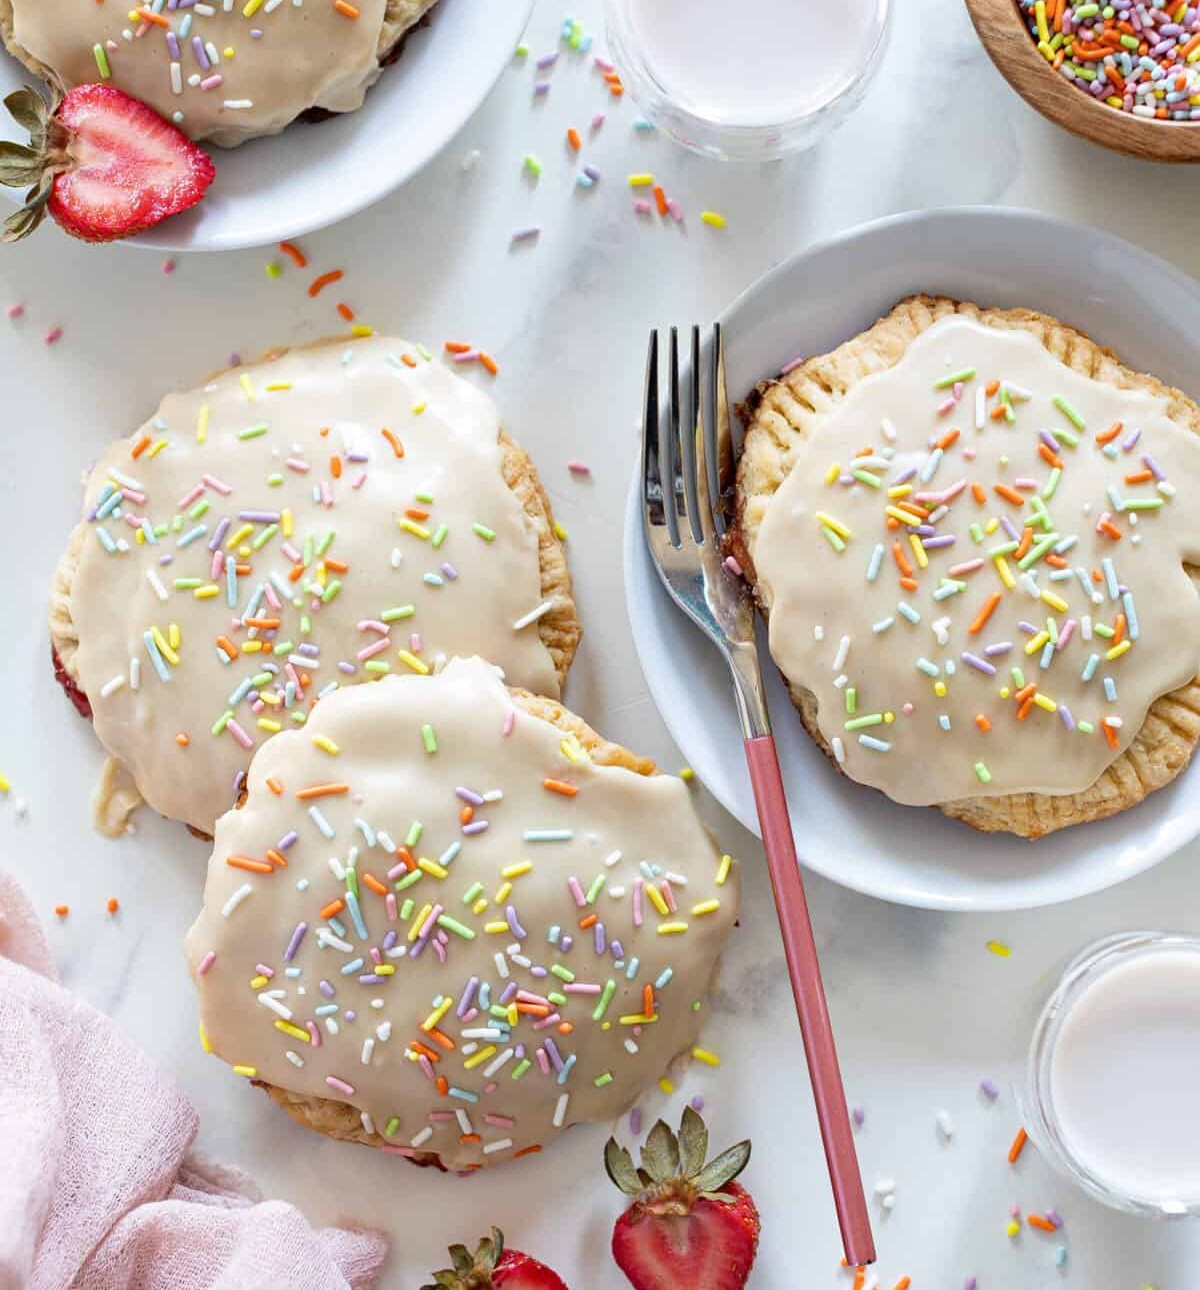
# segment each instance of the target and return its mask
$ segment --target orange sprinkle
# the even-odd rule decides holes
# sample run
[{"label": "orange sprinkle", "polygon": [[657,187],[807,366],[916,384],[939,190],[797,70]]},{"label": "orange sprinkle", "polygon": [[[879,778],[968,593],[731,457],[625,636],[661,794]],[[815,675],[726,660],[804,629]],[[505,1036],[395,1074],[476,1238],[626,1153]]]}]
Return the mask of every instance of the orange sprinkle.
[{"label": "orange sprinkle", "polygon": [[344,275],[343,270],[333,270],[317,276],[310,285],[307,292],[310,297],[315,297],[327,286],[342,279]]},{"label": "orange sprinkle", "polygon": [[320,909],[320,916],[327,919],[335,916],[345,908],[345,901],[340,898],[335,898]]},{"label": "orange sprinkle", "polygon": [[540,1017],[545,1017],[550,1015],[551,1010],[549,1006],[541,1004],[523,1002],[519,1002],[515,1006],[517,1012],[521,1014]]},{"label": "orange sprinkle", "polygon": [[1124,613],[1117,613],[1114,624],[1114,634],[1112,640],[1112,648],[1118,645],[1124,640],[1127,625]]},{"label": "orange sprinkle", "polygon": [[1117,437],[1121,432],[1123,428],[1123,422],[1117,421],[1105,431],[1097,433],[1095,437],[1095,442],[1100,445],[1107,444]]},{"label": "orange sprinkle", "polygon": [[1005,484],[995,484],[992,489],[998,496],[1016,506],[1023,507],[1025,504],[1024,498],[1013,488]]},{"label": "orange sprinkle", "polygon": [[935,444],[935,448],[945,449],[951,446],[960,437],[961,431],[957,428],[951,428]]},{"label": "orange sprinkle", "polygon": [[343,561],[329,557],[325,557],[322,563],[327,570],[339,573],[344,573],[348,571],[349,566]]},{"label": "orange sprinkle", "polygon": [[650,984],[646,984],[643,989],[643,1015],[648,1016],[653,1016],[654,1012],[655,1004],[653,992],[653,988]]},{"label": "orange sprinkle", "polygon": [[1154,478],[1153,474],[1150,470],[1147,469],[1129,474],[1124,477],[1124,483],[1131,485],[1148,482]]},{"label": "orange sprinkle", "polygon": [[66,917],[69,913],[69,906],[64,904],[55,906],[54,911],[59,918]]},{"label": "orange sprinkle", "polygon": [[543,787],[548,790],[565,796],[572,797],[576,796],[579,790],[577,786],[560,780],[549,778],[543,779]]},{"label": "orange sprinkle", "polygon": [[995,420],[1000,420],[1006,416],[1006,406],[1001,403],[996,406],[990,413],[990,419]]},{"label": "orange sprinkle", "polygon": [[975,723],[981,732],[986,733],[991,732],[992,725],[988,717],[984,714],[980,713],[975,717]]},{"label": "orange sprinkle", "polygon": [[919,589],[919,585],[915,579],[908,577],[903,577],[899,579],[899,584],[905,591],[915,591]]},{"label": "orange sprinkle", "polygon": [[892,551],[894,559],[902,574],[907,577],[911,577],[913,573],[913,569],[905,554],[902,546],[899,542],[895,542],[892,547]]},{"label": "orange sprinkle", "polygon": [[556,1028],[560,1034],[567,1035],[572,1034],[574,1027],[572,1023],[567,1021],[563,1021],[558,1024]]},{"label": "orange sprinkle", "polygon": [[139,458],[152,441],[150,434],[143,434],[135,444],[131,450],[131,456],[135,459]]},{"label": "orange sprinkle", "polygon": [[1043,558],[1044,563],[1051,567],[1058,569],[1067,568],[1069,564],[1064,557],[1053,553],[1050,553]]},{"label": "orange sprinkle", "polygon": [[230,660],[237,658],[240,652],[237,646],[225,636],[219,636],[216,641],[218,646]]},{"label": "orange sprinkle", "polygon": [[1034,700],[1031,698],[1021,704],[1017,711],[1017,719],[1022,722],[1026,720],[1034,705]]},{"label": "orange sprinkle", "polygon": [[245,618],[241,621],[247,627],[265,630],[276,630],[281,624],[281,620],[277,618]]},{"label": "orange sprinkle", "polygon": [[448,1082],[445,1077],[439,1076],[436,1081],[436,1085],[439,1095],[443,1097],[448,1096],[448,1091],[449,1087]]},{"label": "orange sprinkle", "polygon": [[893,1290],[908,1290],[911,1285],[911,1278],[907,1276],[903,1276],[896,1284]]},{"label": "orange sprinkle", "polygon": [[1028,1226],[1046,1232],[1053,1232],[1057,1229],[1049,1220],[1039,1215],[1031,1214],[1026,1219]]},{"label": "orange sprinkle", "polygon": [[330,470],[333,478],[337,479],[341,477],[342,473],[342,463],[340,457],[335,456],[330,459]]},{"label": "orange sprinkle", "polygon": [[335,0],[334,9],[345,17],[356,20],[359,16],[359,10],[344,0]]},{"label": "orange sprinkle", "polygon": [[1035,682],[1031,682],[1015,692],[1014,699],[1018,704],[1022,704],[1032,699],[1037,692],[1038,687]]},{"label": "orange sprinkle", "polygon": [[346,322],[353,322],[356,316],[355,312],[349,305],[344,302],[339,302],[336,307],[338,313]]},{"label": "orange sprinkle", "polygon": [[273,848],[268,848],[266,852],[267,858],[278,867],[288,867],[288,862],[281,852]]},{"label": "orange sprinkle", "polygon": [[1027,1141],[1028,1136],[1024,1128],[1020,1128],[1017,1133],[1009,1150],[1008,1157],[1008,1162],[1011,1164],[1016,1163],[1022,1152]]},{"label": "orange sprinkle", "polygon": [[[296,582],[303,576],[306,570],[303,563],[296,563],[289,572],[288,579],[291,582]],[[300,675],[303,676],[302,672]]]},{"label": "orange sprinkle", "polygon": [[855,1275],[853,1285],[853,1290],[862,1290],[865,1284],[866,1268],[860,1266],[855,1271]]},{"label": "orange sprinkle", "polygon": [[1115,728],[1109,724],[1107,720],[1101,721],[1101,728],[1104,734],[1106,741],[1111,748],[1115,749],[1119,747],[1119,739]]},{"label": "orange sprinkle", "polygon": [[429,518],[431,512],[423,507],[407,507],[404,513],[406,517],[418,521],[423,521]]},{"label": "orange sprinkle", "polygon": [[397,439],[393,432],[386,428],[381,428],[381,434],[392,447],[395,457],[399,459],[404,457],[405,453],[403,446]]},{"label": "orange sprinkle", "polygon": [[579,920],[578,927],[582,930],[587,930],[599,921],[597,914],[593,913]]},{"label": "orange sprinkle", "polygon": [[476,1133],[472,1133],[468,1134],[461,1134],[459,1138],[460,1144],[476,1143],[481,1141],[480,1135]]},{"label": "orange sprinkle", "polygon": [[373,875],[369,873],[364,873],[359,876],[364,885],[377,895],[387,897],[389,890],[385,884]]},{"label": "orange sprinkle", "polygon": [[581,139],[578,131],[573,126],[566,131],[567,141],[572,149],[577,152],[581,150]]},{"label": "orange sprinkle", "polygon": [[1002,593],[997,591],[990,594],[969,628],[969,634],[979,634],[1002,599]]},{"label": "orange sprinkle", "polygon": [[657,208],[659,214],[664,216],[668,213],[668,209],[665,191],[661,185],[654,185],[653,192]]},{"label": "orange sprinkle", "polygon": [[1097,525],[1098,531],[1102,532],[1113,540],[1120,540],[1123,536],[1121,530],[1110,521],[1106,520]]},{"label": "orange sprinkle", "polygon": [[973,483],[971,489],[972,495],[977,504],[981,505],[986,504],[987,498],[985,489],[979,483]]},{"label": "orange sprinkle", "polygon": [[537,1143],[526,1147],[514,1153],[512,1159],[516,1159],[531,1154],[540,1153],[543,1147]]},{"label": "orange sprinkle", "polygon": [[235,564],[235,569],[239,577],[249,576],[252,572],[253,565],[241,563]]},{"label": "orange sprinkle", "polygon": [[1023,530],[1021,538],[1017,548],[1013,553],[1014,560],[1019,560],[1027,554],[1032,545],[1033,532],[1031,527],[1026,525]]},{"label": "orange sprinkle", "polygon": [[619,82],[615,82],[609,84],[609,92],[612,97],[621,97],[625,91],[623,87]]},{"label": "orange sprinkle", "polygon": [[448,340],[444,344],[444,349],[448,352],[454,354],[460,354],[469,352],[472,347],[469,343]]},{"label": "orange sprinkle", "polygon": [[987,397],[992,397],[997,393],[1000,387],[1000,383],[998,379],[993,379],[986,384],[985,389],[985,393]]},{"label": "orange sprinkle", "polygon": [[283,241],[278,244],[278,249],[284,254],[291,258],[296,265],[300,268],[306,267],[308,263],[307,256],[294,244],[287,241]]},{"label": "orange sprinkle", "polygon": [[1039,443],[1039,455],[1053,467],[1061,469],[1064,464],[1062,459],[1056,454],[1044,443]]},{"label": "orange sprinkle", "polygon": [[349,785],[341,782],[327,782],[309,786],[296,791],[295,795],[298,800],[308,800],[326,796],[346,794],[349,790]]},{"label": "orange sprinkle", "polygon": [[276,795],[282,795],[283,791],[283,786],[281,782],[274,777],[268,777],[266,783],[269,789]]},{"label": "orange sprinkle", "polygon": [[119,902],[115,897],[108,899],[106,904],[106,908],[109,914],[113,915],[117,913],[120,907]]},{"label": "orange sprinkle", "polygon": [[455,1050],[456,1046],[453,1040],[443,1032],[435,1028],[425,1032],[438,1044],[449,1051]]},{"label": "orange sprinkle", "polygon": [[465,825],[471,823],[474,818],[474,807],[467,805],[460,810],[460,824]]},{"label": "orange sprinkle", "polygon": [[495,359],[486,352],[481,350],[478,355],[478,359],[481,365],[493,376],[498,375],[499,367]]},{"label": "orange sprinkle", "polygon": [[439,1053],[418,1041],[415,1040],[410,1042],[409,1047],[414,1051],[426,1057],[431,1061],[436,1063],[442,1059]]},{"label": "orange sprinkle", "polygon": [[405,353],[401,355],[402,362],[407,366],[414,369],[417,365],[416,359],[411,354]]},{"label": "orange sprinkle", "polygon": [[273,866],[267,862],[240,856],[231,856],[226,859],[227,866],[259,874],[270,874],[274,872]]},{"label": "orange sprinkle", "polygon": [[142,8],[136,11],[138,17],[143,21],[166,28],[170,25],[167,19],[145,8]]},{"label": "orange sprinkle", "polygon": [[190,736],[185,732],[178,732],[175,737],[175,741],[178,746],[185,748],[189,746],[190,742]]},{"label": "orange sprinkle", "polygon": [[399,859],[405,866],[406,870],[412,873],[416,868],[416,861],[407,847],[399,847],[396,853]]}]

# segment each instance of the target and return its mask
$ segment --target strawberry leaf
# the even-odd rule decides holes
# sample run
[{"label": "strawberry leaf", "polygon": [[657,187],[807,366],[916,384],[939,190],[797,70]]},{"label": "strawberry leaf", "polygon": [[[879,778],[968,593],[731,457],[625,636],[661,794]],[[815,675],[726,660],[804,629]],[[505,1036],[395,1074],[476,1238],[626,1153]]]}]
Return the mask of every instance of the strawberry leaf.
[{"label": "strawberry leaf", "polygon": [[50,118],[50,110],[42,96],[29,85],[9,94],[4,100],[4,104],[17,123],[30,133],[32,146],[40,151],[46,139],[47,125]]},{"label": "strawberry leaf", "polygon": [[708,1149],[708,1131],[700,1115],[688,1105],[684,1110],[678,1136],[681,1172],[685,1177],[692,1178],[704,1168]]},{"label": "strawberry leaf", "polygon": [[739,1175],[749,1162],[751,1151],[751,1143],[747,1140],[734,1145],[722,1152],[699,1173],[693,1180],[697,1190],[707,1195],[718,1193],[720,1189]]},{"label": "strawberry leaf", "polygon": [[635,1168],[629,1152],[611,1136],[605,1147],[604,1158],[606,1170],[613,1183],[623,1192],[628,1195],[635,1195],[644,1188],[639,1171]]},{"label": "strawberry leaf", "polygon": [[29,147],[7,141],[0,141],[0,184],[9,187],[26,187],[37,183],[42,172],[42,161],[40,153]]},{"label": "strawberry leaf", "polygon": [[3,230],[0,234],[0,242],[8,243],[18,241],[29,235],[40,225],[46,214],[46,207],[44,201],[35,205],[27,206],[11,215],[4,221]]},{"label": "strawberry leaf", "polygon": [[651,1130],[642,1149],[642,1165],[656,1182],[667,1182],[678,1175],[680,1162],[678,1141],[675,1134],[661,1118]]}]

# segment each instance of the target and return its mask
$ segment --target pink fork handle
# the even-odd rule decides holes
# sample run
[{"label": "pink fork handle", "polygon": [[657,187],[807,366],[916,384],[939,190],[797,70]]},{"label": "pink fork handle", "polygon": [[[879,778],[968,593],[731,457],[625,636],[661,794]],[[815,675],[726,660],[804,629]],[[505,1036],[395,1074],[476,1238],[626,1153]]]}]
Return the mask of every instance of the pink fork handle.
[{"label": "pink fork handle", "polygon": [[871,1264],[876,1257],[871,1228],[803,884],[796,856],[787,803],[773,736],[768,735],[746,740],[744,745],[805,1053],[846,1257],[851,1267]]}]

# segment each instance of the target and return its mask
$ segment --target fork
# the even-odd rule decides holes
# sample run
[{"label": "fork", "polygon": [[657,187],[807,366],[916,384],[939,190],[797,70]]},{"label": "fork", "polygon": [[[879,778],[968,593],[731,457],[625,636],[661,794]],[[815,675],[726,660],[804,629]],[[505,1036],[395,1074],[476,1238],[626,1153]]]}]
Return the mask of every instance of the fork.
[{"label": "fork", "polygon": [[642,517],[646,543],[658,575],[672,599],[721,651],[731,670],[744,745],[841,1234],[848,1264],[857,1268],[875,1261],[875,1251],[808,909],[763,687],[755,636],[755,615],[750,590],[733,561],[722,560],[722,546],[732,518],[736,462],[726,391],[722,329],[716,323],[708,356],[709,417],[702,415],[700,328],[692,326],[687,418],[681,396],[678,330],[671,328],[669,348],[669,400],[664,419],[659,400],[659,334],[651,331],[647,361],[642,442]]}]

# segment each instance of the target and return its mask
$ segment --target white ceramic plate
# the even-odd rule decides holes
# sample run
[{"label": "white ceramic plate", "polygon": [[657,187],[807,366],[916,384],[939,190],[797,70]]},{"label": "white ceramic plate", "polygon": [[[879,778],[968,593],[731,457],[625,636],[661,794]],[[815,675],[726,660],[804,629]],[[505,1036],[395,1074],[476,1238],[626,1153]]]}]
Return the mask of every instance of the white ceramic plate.
[{"label": "white ceramic plate", "polygon": [[[999,307],[1031,306],[1058,316],[1113,348],[1124,360],[1194,394],[1200,393],[1195,336],[1200,333],[1200,284],[1163,262],[1113,237],[1028,211],[970,208],[907,214],[871,224],[795,256],[752,286],[723,313],[730,398],[737,401],[796,355],[824,352],[870,325],[899,299],[915,292],[941,293]],[[805,864],[838,883],[894,902],[939,909],[1004,910],[1052,904],[1105,888],[1153,865],[1200,833],[1200,770],[1195,763],[1170,786],[1110,820],[1066,830],[1032,843],[1007,835],[982,835],[934,810],[903,807],[835,773],[803,730],[763,643],[762,656],[798,853]],[[759,832],[729,679],[719,654],[666,598],[642,542],[636,478],[625,522],[626,599],[637,651],[649,688],[675,741],[710,791],[746,828]]]},{"label": "white ceramic plate", "polygon": [[[337,222],[371,205],[405,182],[445,147],[478,107],[511,59],[532,10],[533,0],[440,0],[430,15],[429,26],[412,31],[400,59],[386,69],[359,111],[316,123],[295,123],[278,136],[252,141],[234,150],[209,148],[217,167],[217,180],[197,208],[132,241],[156,250],[229,250],[294,238]],[[0,49],[0,97],[35,78]],[[0,109],[0,137],[19,138],[17,126]],[[14,190],[0,189],[6,200],[16,199]]]}]

